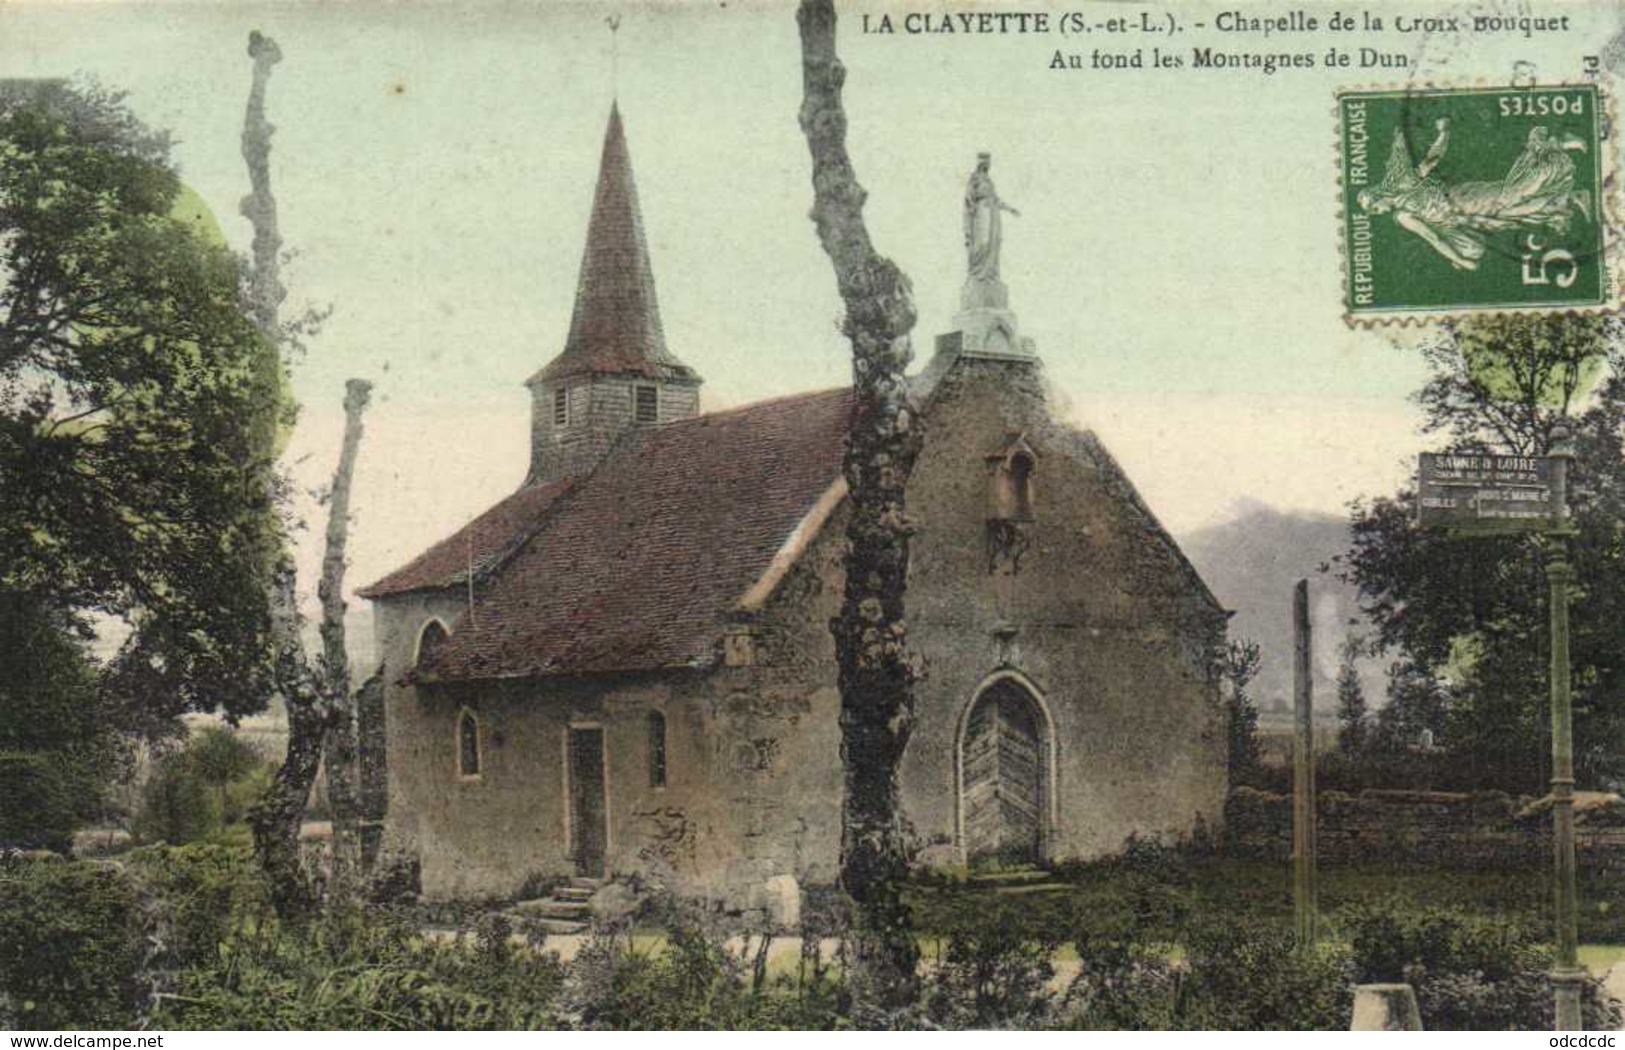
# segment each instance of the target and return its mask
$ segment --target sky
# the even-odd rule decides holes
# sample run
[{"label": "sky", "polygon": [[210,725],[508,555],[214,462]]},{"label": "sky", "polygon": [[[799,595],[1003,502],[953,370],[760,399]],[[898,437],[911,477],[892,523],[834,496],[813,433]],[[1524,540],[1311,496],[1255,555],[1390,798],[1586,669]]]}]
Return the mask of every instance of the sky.
[{"label": "sky", "polygon": [[[273,179],[288,247],[289,306],[333,309],[293,375],[303,414],[288,457],[303,490],[324,486],[338,455],[343,382],[354,375],[376,383],[353,493],[350,588],[380,578],[514,488],[526,470],[529,405],[523,380],[563,349],[608,107],[617,97],[625,120],[669,347],[704,376],[707,408],[845,383],[850,353],[835,329],[840,300],[809,221],[809,159],[798,127],[799,53],[792,7],[785,3],[557,4],[0,2],[0,76],[90,76],[129,93],[129,106],[151,125],[173,131],[182,178],[211,206],[232,245],[246,252],[252,231],[236,210],[248,183],[239,150],[251,28],[273,36],[285,55],[269,86]],[[1035,338],[1060,413],[1098,432],[1175,535],[1227,520],[1253,500],[1282,509],[1343,514],[1348,500],[1402,484],[1423,444],[1409,397],[1425,376],[1415,348],[1390,333],[1351,329],[1342,321],[1334,91],[1416,78],[1505,80],[1520,59],[1548,82],[1572,76],[1620,30],[1620,18],[1602,3],[1539,5],[1571,16],[1568,30],[1536,36],[1386,32],[1363,41],[1410,60],[1402,70],[1050,70],[1054,50],[1149,50],[1153,39],[860,33],[863,15],[1012,10],[1081,11],[1093,19],[1152,12],[1207,24],[1229,5],[841,3],[850,153],[869,195],[866,214],[875,243],[912,277],[921,314],[914,347],[922,365],[936,334],[950,329],[964,267],[959,201],[977,152],[990,150],[999,193],[1022,212],[1006,221],[1003,272],[1024,334]],[[1325,52],[1327,36],[1209,32],[1199,42],[1231,50]],[[1522,12],[1526,4],[1364,6],[1380,13]],[[1248,5],[1249,14],[1313,13],[1324,21],[1345,4]],[[320,518],[300,542],[306,587],[314,591]],[[1163,49],[1189,54],[1189,36]]]}]

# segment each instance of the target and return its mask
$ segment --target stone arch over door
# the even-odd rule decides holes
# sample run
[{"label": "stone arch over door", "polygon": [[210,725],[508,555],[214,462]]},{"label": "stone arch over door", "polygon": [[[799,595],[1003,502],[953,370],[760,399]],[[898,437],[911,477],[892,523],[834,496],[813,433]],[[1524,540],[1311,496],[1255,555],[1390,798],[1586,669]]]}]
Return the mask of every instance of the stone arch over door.
[{"label": "stone arch over door", "polygon": [[956,839],[962,857],[966,862],[986,858],[1010,862],[1042,862],[1047,858],[1054,832],[1056,813],[1054,724],[1041,693],[1031,681],[1013,670],[994,674],[978,686],[960,713],[955,748]]}]

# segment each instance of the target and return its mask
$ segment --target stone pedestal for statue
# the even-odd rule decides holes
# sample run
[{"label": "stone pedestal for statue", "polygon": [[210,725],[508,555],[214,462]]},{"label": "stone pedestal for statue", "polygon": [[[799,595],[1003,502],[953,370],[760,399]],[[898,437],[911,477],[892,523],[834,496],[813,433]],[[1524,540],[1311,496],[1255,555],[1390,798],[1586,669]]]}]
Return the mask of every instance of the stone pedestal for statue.
[{"label": "stone pedestal for statue", "polygon": [[967,280],[961,292],[961,309],[953,318],[954,330],[937,338],[938,351],[948,350],[965,357],[1027,360],[1037,357],[1033,340],[1020,335],[1015,313],[1008,307],[1008,290],[1001,280]]},{"label": "stone pedestal for statue", "polygon": [[1416,996],[1411,985],[1402,983],[1356,985],[1350,1028],[1351,1031],[1422,1031],[1422,1025]]}]

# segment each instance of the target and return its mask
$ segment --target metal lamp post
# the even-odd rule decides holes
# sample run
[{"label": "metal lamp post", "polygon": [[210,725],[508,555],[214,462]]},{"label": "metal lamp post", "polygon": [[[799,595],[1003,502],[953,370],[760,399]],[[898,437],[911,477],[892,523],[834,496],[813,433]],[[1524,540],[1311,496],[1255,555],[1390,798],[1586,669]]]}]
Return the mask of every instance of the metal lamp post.
[{"label": "metal lamp post", "polygon": [[1586,972],[1578,966],[1573,807],[1573,756],[1568,604],[1573,571],[1568,559],[1568,538],[1572,533],[1567,502],[1567,474],[1574,454],[1567,425],[1559,424],[1553,429],[1551,446],[1553,507],[1546,572],[1549,585],[1551,650],[1550,683],[1552,742],[1552,774],[1550,785],[1552,799],[1557,960],[1552,975],[1557,1031],[1581,1030],[1580,991]]},{"label": "metal lamp post", "polygon": [[1578,965],[1573,812],[1573,759],[1568,600],[1575,573],[1568,559],[1572,526],[1567,494],[1569,467],[1575,456],[1567,423],[1559,422],[1553,427],[1547,456],[1483,453],[1422,453],[1418,473],[1418,523],[1424,527],[1439,527],[1456,536],[1544,533],[1547,541],[1545,570],[1549,586],[1551,648],[1549,677],[1552,748],[1551,796],[1554,834],[1554,895],[1556,918],[1556,964],[1552,972],[1557,1030],[1579,1030],[1582,1026],[1580,999],[1586,972]]}]

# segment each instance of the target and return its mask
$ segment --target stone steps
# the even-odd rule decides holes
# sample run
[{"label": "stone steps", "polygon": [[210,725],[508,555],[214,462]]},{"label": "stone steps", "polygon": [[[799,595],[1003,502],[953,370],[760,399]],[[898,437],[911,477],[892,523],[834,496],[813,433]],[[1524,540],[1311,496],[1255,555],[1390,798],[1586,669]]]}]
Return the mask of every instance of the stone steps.
[{"label": "stone steps", "polygon": [[602,880],[585,877],[572,877],[567,884],[557,887],[550,896],[517,902],[507,910],[510,915],[534,922],[550,934],[579,934],[588,931],[591,919],[590,899],[603,885]]}]

